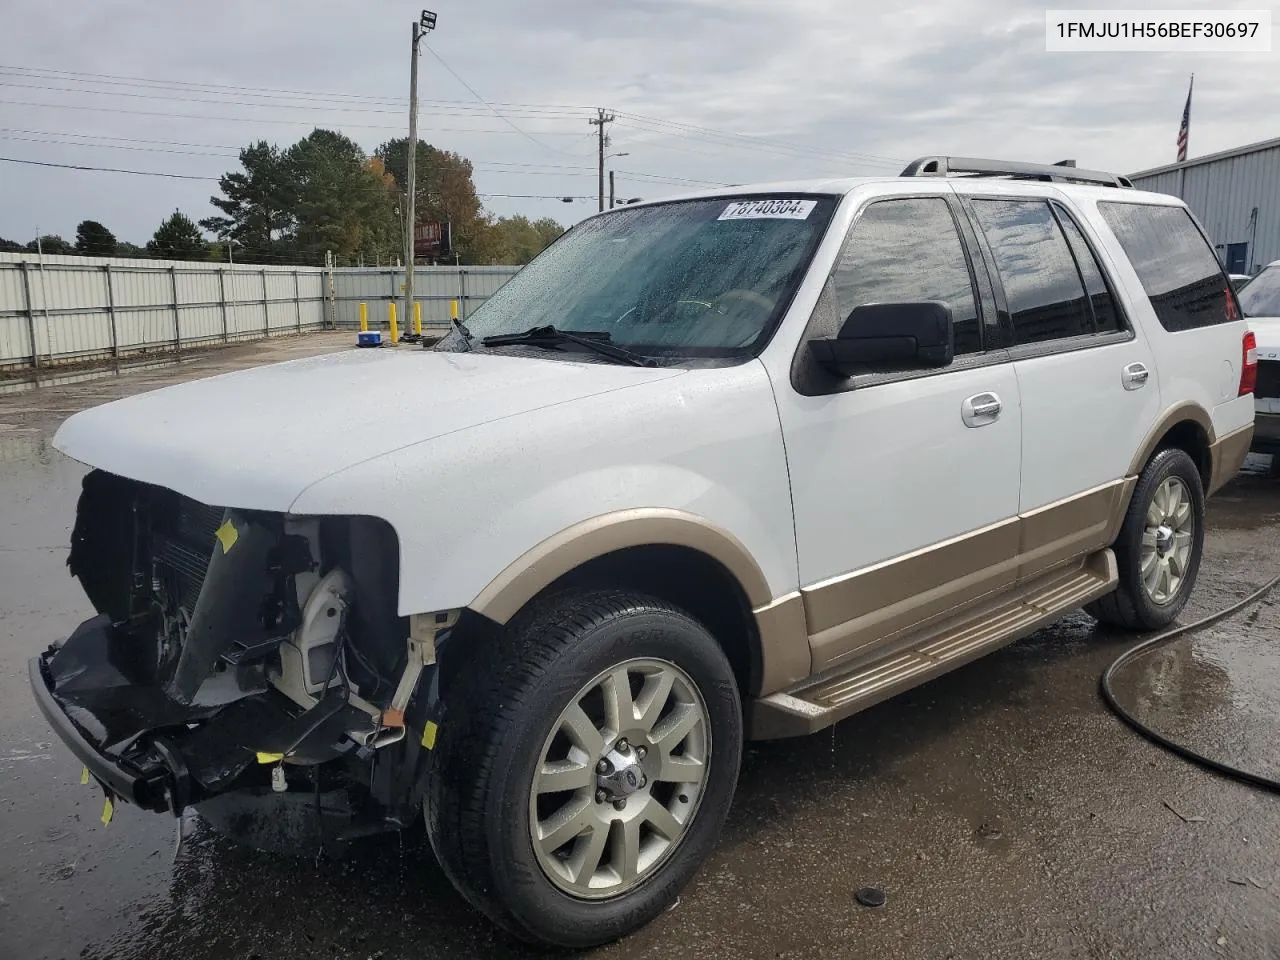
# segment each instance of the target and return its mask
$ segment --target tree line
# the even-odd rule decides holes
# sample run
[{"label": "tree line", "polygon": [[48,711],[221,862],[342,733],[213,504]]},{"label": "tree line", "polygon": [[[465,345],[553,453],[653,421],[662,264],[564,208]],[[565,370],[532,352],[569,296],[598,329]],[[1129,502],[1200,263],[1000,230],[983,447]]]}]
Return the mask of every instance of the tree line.
[{"label": "tree line", "polygon": [[[338,265],[386,265],[403,258],[403,213],[407,198],[408,138],[391,139],[367,156],[355,142],[335,131],[318,128],[286,149],[260,140],[240,150],[240,169],[224,174],[219,181],[220,195],[209,198],[219,214],[195,222],[177,209],[161,223],[144,248],[119,239],[102,223],[87,219],[78,225],[74,243],[55,235],[40,237],[43,253],[168,259],[323,264],[326,251],[332,252]],[[454,259],[463,264],[526,264],[565,229],[552,218],[496,217],[484,210],[472,178],[473,166],[465,157],[418,140],[415,161],[415,220],[451,222]],[[37,251],[35,240],[24,245],[0,238],[0,251]]]}]

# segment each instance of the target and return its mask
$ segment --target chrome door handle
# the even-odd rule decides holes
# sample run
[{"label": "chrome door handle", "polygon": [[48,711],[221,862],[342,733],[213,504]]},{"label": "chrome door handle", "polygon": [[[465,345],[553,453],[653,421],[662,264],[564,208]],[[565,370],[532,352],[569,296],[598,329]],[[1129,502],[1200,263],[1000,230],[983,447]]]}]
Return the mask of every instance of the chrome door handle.
[{"label": "chrome door handle", "polygon": [[1130,391],[1139,389],[1144,386],[1149,378],[1149,370],[1142,362],[1134,362],[1125,366],[1122,371],[1122,383],[1125,389]]},{"label": "chrome door handle", "polygon": [[972,396],[964,400],[962,404],[962,420],[967,427],[980,427],[996,421],[1002,409],[1001,401],[995,393],[987,392]]}]

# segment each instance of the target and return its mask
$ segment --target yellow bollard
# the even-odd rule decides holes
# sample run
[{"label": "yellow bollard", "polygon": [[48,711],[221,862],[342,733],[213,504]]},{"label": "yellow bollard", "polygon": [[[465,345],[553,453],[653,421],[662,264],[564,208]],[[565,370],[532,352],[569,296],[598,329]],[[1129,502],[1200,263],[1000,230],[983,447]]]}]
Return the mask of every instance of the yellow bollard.
[{"label": "yellow bollard", "polygon": [[457,320],[459,315],[459,306],[457,298],[451,300],[451,320]]},{"label": "yellow bollard", "polygon": [[389,331],[391,343],[396,345],[399,341],[399,331],[397,319],[397,311],[395,302],[389,302]]},{"label": "yellow bollard", "polygon": [[413,326],[414,334],[420,338],[422,334],[422,312],[421,303],[415,300],[414,303],[414,311]]},{"label": "yellow bollard", "polygon": [[364,301],[359,304],[359,330],[367,333],[368,329],[367,305]]}]

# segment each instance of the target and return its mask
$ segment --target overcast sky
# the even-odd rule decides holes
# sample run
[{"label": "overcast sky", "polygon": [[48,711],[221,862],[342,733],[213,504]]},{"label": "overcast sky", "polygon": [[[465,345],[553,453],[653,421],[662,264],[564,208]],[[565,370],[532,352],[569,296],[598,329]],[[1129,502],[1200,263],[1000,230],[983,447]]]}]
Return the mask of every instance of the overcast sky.
[{"label": "overcast sky", "polygon": [[[543,2],[434,0],[440,22],[427,42],[455,74],[425,49],[420,64],[421,138],[471,158],[487,209],[572,222],[595,210],[594,107],[617,111],[611,133],[619,195],[652,198],[700,183],[734,183],[795,177],[894,174],[911,158],[936,153],[1056,161],[1127,172],[1171,162],[1190,72],[1197,74],[1190,141],[1193,156],[1279,135],[1270,99],[1280,75],[1275,55],[1046,53],[1043,3],[955,0],[921,3],[857,0],[561,0]],[[80,219],[100,219],[121,238],[142,244],[174,207],[197,219],[213,213],[207,199],[243,144],[260,138],[287,145],[319,125],[341,130],[368,149],[407,132],[408,33],[421,8],[411,3],[322,0],[226,0],[218,4],[121,0],[47,4],[0,0],[0,157],[209,177],[192,180],[0,164],[0,236],[27,241],[39,230],[71,238]],[[588,197],[571,203],[498,194]],[[1159,8],[1221,6],[1161,2]],[[462,81],[502,113],[489,111]]]}]

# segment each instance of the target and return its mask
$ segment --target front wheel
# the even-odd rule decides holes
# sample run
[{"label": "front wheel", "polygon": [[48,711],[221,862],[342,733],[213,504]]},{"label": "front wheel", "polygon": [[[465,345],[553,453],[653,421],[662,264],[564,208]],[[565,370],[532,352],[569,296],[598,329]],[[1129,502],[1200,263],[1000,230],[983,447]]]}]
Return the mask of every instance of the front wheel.
[{"label": "front wheel", "polygon": [[1137,481],[1126,516],[1114,547],[1119,573],[1119,588],[1089,605],[1087,611],[1105,623],[1132,630],[1153,630],[1171,623],[1185,605],[1197,578],[1203,546],[1205,502],[1200,474],[1190,456],[1179,448],[1160,450],[1145,466]]},{"label": "front wheel", "polygon": [[613,940],[643,925],[668,906],[710,852],[727,813],[736,782],[742,747],[741,704],[731,668],[715,639],[694,618],[662,601],[615,590],[563,595],[518,617],[500,637],[494,657],[474,656],[446,696],[447,712],[440,728],[427,816],[430,839],[447,873],[472,903],[516,936],[556,946],[582,948]]}]

